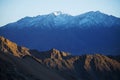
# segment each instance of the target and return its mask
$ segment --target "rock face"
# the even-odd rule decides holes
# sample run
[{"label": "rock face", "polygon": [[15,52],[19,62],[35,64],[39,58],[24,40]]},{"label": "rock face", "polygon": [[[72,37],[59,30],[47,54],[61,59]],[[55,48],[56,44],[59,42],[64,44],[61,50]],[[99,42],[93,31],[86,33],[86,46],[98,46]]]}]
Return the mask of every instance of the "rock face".
[{"label": "rock face", "polygon": [[17,44],[14,43],[3,37],[0,37],[0,79],[5,80],[10,80],[8,79],[15,80],[56,80],[119,80],[120,78],[119,73],[120,75],[120,65],[119,54],[117,58],[117,56],[107,56],[99,54],[95,54],[91,55],[89,54],[78,56],[74,56],[68,53],[54,49],[47,51],[40,52],[36,50],[31,50],[27,48],[18,46],[20,47],[18,48]]},{"label": "rock face", "polygon": [[51,80],[49,79],[54,80],[64,80],[64,78],[63,78],[57,74],[54,70],[47,69],[45,66],[41,65],[40,60],[39,60],[34,57],[30,55],[29,49],[23,47],[17,46],[18,45],[10,41],[9,40],[2,37],[0,37],[0,79],[3,80]]},{"label": "rock face", "polygon": [[29,50],[28,48],[17,46],[17,44],[8,40],[8,39],[3,38],[5,37],[0,37],[0,49],[2,52],[14,54],[12,55],[19,57],[27,55],[30,55]]},{"label": "rock face", "polygon": [[76,63],[74,64],[76,71],[80,77],[81,76],[83,79],[89,80],[87,79],[92,80],[119,80],[119,77],[116,77],[119,75],[120,71],[120,63],[118,61],[111,59],[106,56],[98,54],[94,54],[96,55],[86,55],[82,56],[82,58],[76,61]]},{"label": "rock face", "polygon": [[[87,55],[77,56],[73,56],[64,52],[64,54],[67,54],[67,56],[60,57],[62,56],[59,55],[61,55],[60,51],[54,49],[54,51],[52,51],[53,49],[52,50],[45,52],[41,52],[37,55],[33,54],[32,55],[42,60],[42,64],[47,66],[49,68],[59,71],[60,75],[65,75],[66,78],[70,80],[74,80],[75,78],[75,80],[79,79],[86,80],[107,80],[105,79],[110,80],[119,80],[120,76],[119,78],[120,70],[120,66],[119,59],[117,62],[116,60],[100,54]],[[43,55],[47,57],[39,57]],[[46,56],[46,54],[48,55],[52,55],[50,56]],[[57,55],[57,56],[54,55],[58,54]],[[46,53],[45,55],[43,54]]]}]

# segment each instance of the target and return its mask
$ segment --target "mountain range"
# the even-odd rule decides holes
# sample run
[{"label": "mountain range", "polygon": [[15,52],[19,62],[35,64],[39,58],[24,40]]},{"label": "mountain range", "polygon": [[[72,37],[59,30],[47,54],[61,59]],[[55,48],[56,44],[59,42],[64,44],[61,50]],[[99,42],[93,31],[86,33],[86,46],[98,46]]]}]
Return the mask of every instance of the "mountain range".
[{"label": "mountain range", "polygon": [[36,49],[40,51],[44,51],[49,49],[54,48],[68,52],[75,54],[75,55],[87,53],[92,53],[90,54],[96,53],[109,54],[116,55],[120,53],[120,18],[114,17],[115,16],[105,14],[99,11],[91,11],[80,15],[74,16],[57,11],[49,14],[36,16],[37,17],[26,17],[19,20],[13,23],[10,23],[4,26],[0,27],[0,36],[3,36],[13,41],[22,46],[24,46],[32,49]]},{"label": "mountain range", "polygon": [[0,37],[0,79],[3,80],[119,80],[120,78],[120,55],[114,56],[111,55],[107,56],[100,54],[87,54],[81,55],[75,56],[77,55],[72,55],[63,51],[60,51],[54,48],[47,51],[40,51],[29,49],[25,47],[19,46],[15,43],[3,37]]}]

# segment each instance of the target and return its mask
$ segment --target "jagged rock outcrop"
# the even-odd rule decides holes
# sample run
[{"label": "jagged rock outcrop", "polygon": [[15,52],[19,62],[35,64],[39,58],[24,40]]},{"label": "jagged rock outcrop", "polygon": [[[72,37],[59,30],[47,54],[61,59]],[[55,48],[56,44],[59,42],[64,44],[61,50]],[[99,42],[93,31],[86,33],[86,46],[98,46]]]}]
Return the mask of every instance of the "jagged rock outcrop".
[{"label": "jagged rock outcrop", "polygon": [[3,37],[0,37],[0,79],[3,80],[64,80],[64,78],[59,75],[53,70],[51,70],[47,68],[43,65],[41,64],[41,60],[36,58],[35,57],[30,55],[29,49],[28,49],[24,47],[16,46],[18,45],[14,43]]},{"label": "jagged rock outcrop", "polygon": [[29,50],[30,49],[23,47],[19,46],[18,47],[16,43],[12,42],[7,39],[3,38],[5,37],[0,36],[0,50],[1,52],[10,53],[14,55],[15,56],[19,57],[27,55],[30,55]]},{"label": "jagged rock outcrop", "polygon": [[[107,56],[100,54],[89,54],[78,56],[74,56],[70,54],[56,49],[52,49],[48,51],[40,52],[36,50],[31,50],[27,48],[18,46],[14,43],[9,40],[4,38],[5,37],[0,37],[0,79],[5,80],[11,79],[12,80],[53,80],[119,80],[120,78],[119,73],[120,75],[120,64],[119,55],[114,57],[112,56]],[[117,56],[117,60],[116,58]]]},{"label": "jagged rock outcrop", "polygon": [[49,68],[59,71],[60,75],[66,75],[67,79],[72,80],[76,79],[77,80],[77,79],[88,80],[107,80],[105,79],[110,80],[119,80],[120,76],[119,78],[120,70],[120,64],[118,59],[116,60],[108,57],[101,54],[91,54],[93,55],[88,54],[80,56],[73,56],[67,53],[63,52],[65,56],[62,56],[62,52],[55,49],[51,49],[51,50],[43,52],[37,53],[33,53],[32,55],[42,60],[42,62],[41,63],[45,65]]},{"label": "jagged rock outcrop", "polygon": [[37,58],[41,59],[42,60],[42,64],[44,64],[51,68],[55,69],[64,70],[68,69],[72,69],[74,67],[70,64],[72,64],[74,60],[69,61],[71,60],[68,59],[67,62],[65,58],[67,58],[71,57],[72,56],[68,53],[64,53],[66,52],[60,51],[59,50],[52,48],[54,49],[48,50],[50,51],[38,52],[36,50],[36,52],[33,50],[31,50],[32,55],[36,57]]},{"label": "jagged rock outcrop", "polygon": [[76,75],[81,76],[82,79],[85,80],[119,80],[120,76],[119,78],[120,70],[120,63],[117,61],[101,54],[95,54],[91,55],[85,55],[81,56],[78,60],[74,62],[75,72],[76,70]]}]

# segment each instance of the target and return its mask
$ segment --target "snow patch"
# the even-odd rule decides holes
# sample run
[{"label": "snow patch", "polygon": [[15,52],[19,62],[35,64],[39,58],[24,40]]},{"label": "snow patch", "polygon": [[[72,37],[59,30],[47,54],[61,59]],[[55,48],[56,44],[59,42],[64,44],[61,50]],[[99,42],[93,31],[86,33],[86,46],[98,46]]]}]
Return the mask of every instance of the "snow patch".
[{"label": "snow patch", "polygon": [[52,13],[55,13],[53,14],[57,16],[63,13],[60,11],[56,11]]}]

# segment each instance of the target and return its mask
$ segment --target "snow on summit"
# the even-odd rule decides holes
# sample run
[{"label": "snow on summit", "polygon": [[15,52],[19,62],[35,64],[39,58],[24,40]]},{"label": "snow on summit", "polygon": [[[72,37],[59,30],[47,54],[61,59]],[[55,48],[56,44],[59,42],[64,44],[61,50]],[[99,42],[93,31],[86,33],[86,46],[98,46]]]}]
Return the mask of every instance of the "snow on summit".
[{"label": "snow on summit", "polygon": [[52,13],[55,13],[53,14],[57,16],[58,15],[62,14],[62,12],[60,11],[56,11]]}]

